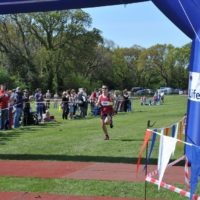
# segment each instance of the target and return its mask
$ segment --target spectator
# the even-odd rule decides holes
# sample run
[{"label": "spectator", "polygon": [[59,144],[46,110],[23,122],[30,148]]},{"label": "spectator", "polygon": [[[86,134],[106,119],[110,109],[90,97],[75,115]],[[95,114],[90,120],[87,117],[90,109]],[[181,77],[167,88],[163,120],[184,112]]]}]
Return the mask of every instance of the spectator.
[{"label": "spectator", "polygon": [[14,105],[13,110],[14,108],[14,113],[13,124],[14,128],[18,128],[20,125],[20,120],[22,115],[23,103],[23,92],[22,92],[20,87],[17,87],[15,92],[14,99]]},{"label": "spectator", "polygon": [[56,92],[53,97],[54,99],[54,108],[58,108],[58,106],[59,96],[57,92]]},{"label": "spectator", "polygon": [[50,90],[47,90],[46,95],[45,93],[46,103],[46,109],[49,109],[50,107],[50,103],[51,95]]},{"label": "spectator", "polygon": [[76,114],[76,113],[78,105],[77,106],[78,97],[75,90],[73,88],[71,91],[71,95],[73,99],[73,103],[74,101],[73,106],[73,118]]},{"label": "spectator", "polygon": [[147,101],[147,100],[146,96],[142,96],[140,99],[140,104],[142,105],[146,105]]},{"label": "spectator", "polygon": [[164,103],[164,98],[165,94],[166,93],[162,92],[161,91],[160,96],[161,103]]},{"label": "spectator", "polygon": [[87,89],[85,88],[83,88],[83,95],[84,97],[83,98],[85,99],[84,108],[84,116],[87,116],[88,106],[88,102]]},{"label": "spectator", "polygon": [[15,99],[15,89],[12,90],[8,91],[9,96],[10,96],[8,105],[9,109],[8,117],[9,125],[8,124],[9,129],[12,129],[13,125],[13,119],[14,113],[13,112],[13,108],[15,101],[14,97]]},{"label": "spectator", "polygon": [[45,109],[46,111],[45,106],[43,96],[40,88],[36,89],[35,97],[36,105],[36,112],[38,116],[38,119],[40,122],[43,121],[43,113],[45,113]]},{"label": "spectator", "polygon": [[1,84],[0,87],[0,129],[3,130],[9,129],[8,128],[8,106],[9,96],[6,91],[6,86],[3,84]]},{"label": "spectator", "polygon": [[69,95],[67,95],[67,92],[63,92],[62,97],[61,105],[62,111],[62,119],[65,120],[63,119],[68,119],[69,108],[68,104],[69,100]]},{"label": "spectator", "polygon": [[29,96],[28,90],[26,88],[24,91],[23,98],[24,102],[23,107],[23,125],[25,126],[30,124],[31,112],[30,114],[31,110]]},{"label": "spectator", "polygon": [[81,118],[85,118],[86,114],[87,114],[86,110],[87,106],[86,103],[87,105],[87,98],[86,93],[85,93],[83,88],[81,88],[79,89],[78,98],[78,103],[80,110],[80,116]]},{"label": "spectator", "polygon": [[72,89],[69,96],[68,108],[69,110],[68,118],[71,119],[73,119],[74,110],[75,100],[75,96],[73,96],[74,94]]},{"label": "spectator", "polygon": [[128,108],[129,100],[129,95],[127,90],[126,88],[123,92],[123,102],[124,108],[124,112],[127,112]]},{"label": "spectator", "polygon": [[46,111],[43,115],[43,121],[46,122],[50,122],[54,121],[54,116],[51,116],[49,111],[47,108]]},{"label": "spectator", "polygon": [[91,112],[94,116],[95,103],[96,105],[98,93],[98,89],[95,89],[91,94],[89,98],[90,105],[91,107]]}]

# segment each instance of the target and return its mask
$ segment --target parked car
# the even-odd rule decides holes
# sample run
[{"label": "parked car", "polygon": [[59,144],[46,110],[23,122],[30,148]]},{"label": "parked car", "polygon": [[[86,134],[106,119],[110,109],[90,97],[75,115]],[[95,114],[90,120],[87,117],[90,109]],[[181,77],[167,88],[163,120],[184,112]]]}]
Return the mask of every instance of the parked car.
[{"label": "parked car", "polygon": [[154,93],[155,92],[151,89],[141,89],[143,90],[139,90],[134,94],[138,96],[147,95],[153,95]]},{"label": "parked car", "polygon": [[135,93],[136,92],[140,90],[143,90],[145,88],[141,87],[133,87],[131,90],[131,92]]},{"label": "parked car", "polygon": [[152,95],[155,93],[153,89],[146,89],[147,94]]},{"label": "parked car", "polygon": [[141,87],[133,87],[131,90],[131,94],[132,96],[136,95],[136,92],[140,90],[143,90],[145,88]]},{"label": "parked car", "polygon": [[177,88],[173,90],[173,94],[183,94],[183,90],[179,88]]},{"label": "parked car", "polygon": [[139,96],[142,95],[146,95],[146,93],[145,89],[142,89],[137,91],[136,90],[135,95]]},{"label": "parked car", "polygon": [[169,87],[162,87],[156,91],[159,93],[164,93],[165,95],[168,94],[172,94],[173,92],[173,88]]}]

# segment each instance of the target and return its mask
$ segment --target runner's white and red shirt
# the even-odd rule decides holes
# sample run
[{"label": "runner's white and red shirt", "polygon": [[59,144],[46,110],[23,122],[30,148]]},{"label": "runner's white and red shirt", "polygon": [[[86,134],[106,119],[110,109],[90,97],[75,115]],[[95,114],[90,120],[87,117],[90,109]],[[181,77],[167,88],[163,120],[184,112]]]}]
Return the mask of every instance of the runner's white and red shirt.
[{"label": "runner's white and red shirt", "polygon": [[112,113],[113,109],[112,104],[113,106],[113,103],[110,97],[102,95],[99,97],[100,99],[101,110],[102,114],[108,114]]}]

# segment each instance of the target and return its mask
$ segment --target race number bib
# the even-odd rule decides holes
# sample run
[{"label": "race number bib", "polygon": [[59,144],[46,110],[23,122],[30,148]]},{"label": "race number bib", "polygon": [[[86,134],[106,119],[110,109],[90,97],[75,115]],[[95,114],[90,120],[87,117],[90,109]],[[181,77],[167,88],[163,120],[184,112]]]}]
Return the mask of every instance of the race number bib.
[{"label": "race number bib", "polygon": [[111,106],[112,104],[112,102],[108,101],[102,101],[101,104],[103,106]]}]

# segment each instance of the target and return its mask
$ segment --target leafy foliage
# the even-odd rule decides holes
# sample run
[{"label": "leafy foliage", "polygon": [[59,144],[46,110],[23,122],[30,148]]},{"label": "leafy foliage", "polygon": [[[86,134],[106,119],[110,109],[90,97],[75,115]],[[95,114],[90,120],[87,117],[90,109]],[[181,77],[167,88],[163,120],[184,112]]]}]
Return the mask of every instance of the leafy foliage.
[{"label": "leafy foliage", "polygon": [[188,69],[190,50],[190,44],[187,44],[181,48],[176,48],[172,45],[164,45],[158,44],[147,49],[135,45],[130,48],[118,48],[112,41],[104,40],[101,35],[101,31],[95,28],[91,28],[92,20],[90,16],[82,10],[69,10],[65,11],[60,11],[43,13],[4,15],[0,16],[0,51],[2,55],[0,59],[2,67],[8,74],[9,78],[5,80],[1,74],[1,80],[9,83],[11,78],[14,86],[23,85],[31,89],[38,87],[58,91],[68,88],[72,88],[85,87],[91,90],[103,84],[107,84],[111,88],[123,89],[125,88],[129,89],[135,86],[140,86],[152,88],[156,88],[162,86],[170,86],[176,88],[187,88]]}]

